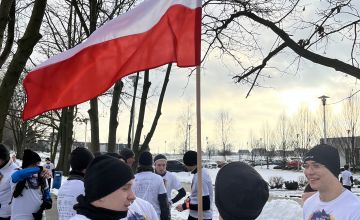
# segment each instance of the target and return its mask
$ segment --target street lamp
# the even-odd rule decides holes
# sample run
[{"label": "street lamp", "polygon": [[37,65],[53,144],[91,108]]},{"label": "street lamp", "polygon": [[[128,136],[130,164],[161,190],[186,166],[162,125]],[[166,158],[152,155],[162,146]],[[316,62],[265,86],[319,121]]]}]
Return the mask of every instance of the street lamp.
[{"label": "street lamp", "polygon": [[166,145],[167,141],[165,139],[165,153],[163,154],[166,154]]},{"label": "street lamp", "polygon": [[189,142],[188,140],[189,145],[188,150],[191,150],[191,146],[190,148],[191,144],[190,146],[191,134],[190,132],[191,128],[191,124],[188,125],[189,137]]},{"label": "street lamp", "polygon": [[327,142],[326,129],[326,116],[325,111],[326,99],[329,98],[331,97],[329,97],[324,95],[317,98],[321,99],[323,107],[323,114],[324,130],[324,144],[328,143]]}]

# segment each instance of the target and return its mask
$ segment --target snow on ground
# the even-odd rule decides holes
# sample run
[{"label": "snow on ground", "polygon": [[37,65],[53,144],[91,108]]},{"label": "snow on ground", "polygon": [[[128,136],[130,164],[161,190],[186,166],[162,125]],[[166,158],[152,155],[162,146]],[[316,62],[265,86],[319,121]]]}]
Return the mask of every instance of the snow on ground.
[{"label": "snow on ground", "polygon": [[[291,191],[283,189],[270,189],[270,196],[269,200],[265,205],[261,214],[256,220],[302,220],[302,208],[299,196],[300,197],[302,193],[302,190]],[[286,181],[292,181],[290,180],[298,181],[300,176],[304,176],[303,171],[278,170],[273,168],[271,165],[269,170],[265,166],[256,166],[255,168],[263,178],[267,181],[274,176],[281,176]],[[179,173],[174,173],[178,179],[182,182],[189,194],[190,186],[192,178],[192,174],[185,172],[181,172]],[[186,220],[188,217],[188,210],[181,212],[179,212],[175,209],[176,205],[180,204],[184,201],[182,200],[172,206],[171,215],[173,220]],[[212,179],[213,184],[215,184],[215,180],[219,169],[207,169],[208,172]],[[214,202],[213,205],[213,219],[219,219],[219,214]],[[48,153],[38,152],[44,162],[46,157],[50,157]],[[359,196],[360,196],[360,188],[353,188],[353,192]],[[56,195],[58,194],[58,189],[51,189],[51,192]],[[360,179],[360,174],[355,174],[353,178]],[[67,177],[62,176],[62,183],[66,182]],[[173,192],[173,196],[175,196],[176,192]]]}]

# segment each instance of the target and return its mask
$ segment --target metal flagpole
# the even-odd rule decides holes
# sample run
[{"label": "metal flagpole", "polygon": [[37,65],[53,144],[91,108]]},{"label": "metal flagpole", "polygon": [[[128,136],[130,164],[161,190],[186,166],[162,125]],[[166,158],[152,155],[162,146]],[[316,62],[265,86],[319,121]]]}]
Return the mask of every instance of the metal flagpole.
[{"label": "metal flagpole", "polygon": [[201,91],[200,84],[201,86],[200,79],[200,66],[196,66],[196,107],[197,127],[197,170],[198,180],[197,185],[198,215],[198,220],[203,220],[203,210],[202,189],[202,158],[201,137]]}]

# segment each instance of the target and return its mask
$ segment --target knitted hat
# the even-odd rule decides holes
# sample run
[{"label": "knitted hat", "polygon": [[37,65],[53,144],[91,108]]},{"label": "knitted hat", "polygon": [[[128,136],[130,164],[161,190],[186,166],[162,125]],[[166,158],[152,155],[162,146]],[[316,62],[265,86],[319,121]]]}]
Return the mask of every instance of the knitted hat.
[{"label": "knitted hat", "polygon": [[329,145],[325,144],[321,144],[314,147],[307,152],[304,157],[304,162],[309,161],[309,160],[314,161],[323,165],[324,165],[337,179],[340,172],[340,161],[339,154],[337,149]]},{"label": "knitted hat", "polygon": [[155,156],[154,159],[154,163],[158,160],[165,160],[166,161],[167,160],[166,156],[162,154],[159,154]]},{"label": "knitted hat", "polygon": [[215,187],[215,203],[219,211],[220,215],[225,220],[255,219],[259,216],[269,196],[269,192],[268,185],[254,168],[242,162],[234,162],[226,165],[221,169],[219,171],[216,178]]},{"label": "knitted hat", "polygon": [[72,151],[70,157],[70,163],[72,170],[81,171],[85,169],[86,169],[89,164],[94,158],[93,154],[87,149],[83,147],[78,147]]},{"label": "knitted hat", "polygon": [[193,151],[188,151],[184,154],[183,159],[183,161],[186,166],[193,166],[197,165],[197,152]]},{"label": "knitted hat", "polygon": [[139,160],[139,165],[144,166],[152,166],[152,154],[150,152],[146,151],[144,153],[143,151],[140,155]]},{"label": "knitted hat", "polygon": [[126,184],[130,180],[134,179],[133,173],[130,167],[120,160],[110,156],[106,155],[100,155],[92,160],[88,167],[85,175],[84,180],[85,193],[86,201],[90,203],[94,201],[98,200],[110,194]]},{"label": "knitted hat", "polygon": [[23,157],[22,168],[25,168],[29,166],[30,165],[38,163],[36,162],[41,162],[41,159],[39,155],[35,152],[29,149],[25,149],[24,152]]},{"label": "knitted hat", "polygon": [[120,155],[124,157],[125,159],[126,160],[130,158],[135,156],[134,152],[130,149],[125,147],[126,148],[124,148],[120,151]]},{"label": "knitted hat", "polygon": [[10,158],[10,153],[7,147],[4,145],[0,143],[0,159],[2,159],[4,161],[8,161]]}]

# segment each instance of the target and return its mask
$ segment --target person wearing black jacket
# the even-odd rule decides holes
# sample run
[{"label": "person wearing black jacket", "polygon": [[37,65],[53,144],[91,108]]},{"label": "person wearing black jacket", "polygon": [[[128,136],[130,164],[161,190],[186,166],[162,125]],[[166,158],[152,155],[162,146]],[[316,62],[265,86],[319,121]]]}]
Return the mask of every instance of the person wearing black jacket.
[{"label": "person wearing black jacket", "polygon": [[[186,199],[184,203],[177,206],[176,209],[181,212],[186,209],[190,209],[188,220],[198,220],[198,210],[197,187],[198,178],[197,171],[197,152],[193,151],[188,151],[184,154],[183,159],[184,163],[189,171],[194,174],[191,185],[191,192],[190,197]],[[212,182],[211,178],[206,169],[202,169],[202,191],[203,197],[202,195],[203,205],[203,220],[212,220],[212,210],[211,206],[213,199],[213,191]]]},{"label": "person wearing black jacket", "polygon": [[137,170],[137,174],[135,176],[135,181],[133,189],[136,196],[147,201],[152,204],[154,208],[161,220],[170,220],[170,213],[166,189],[163,180],[159,175],[155,174],[152,166],[153,162],[152,155],[150,152],[142,152],[139,158],[139,166]]}]

